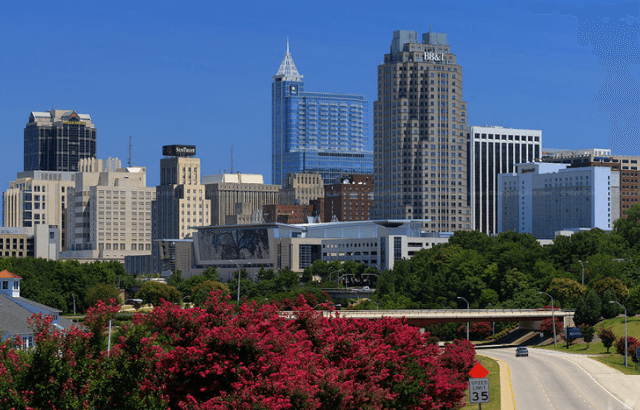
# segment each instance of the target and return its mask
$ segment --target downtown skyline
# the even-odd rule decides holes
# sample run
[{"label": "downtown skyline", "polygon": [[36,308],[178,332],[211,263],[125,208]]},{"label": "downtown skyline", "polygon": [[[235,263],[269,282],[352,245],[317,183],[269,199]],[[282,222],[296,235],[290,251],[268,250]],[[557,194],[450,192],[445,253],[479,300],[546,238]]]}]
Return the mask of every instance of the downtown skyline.
[{"label": "downtown skyline", "polygon": [[[414,30],[446,33],[460,64],[465,68],[464,100],[468,102],[468,125],[487,125],[544,130],[543,148],[613,148],[614,154],[638,154],[637,149],[622,150],[611,147],[610,110],[599,96],[621,84],[631,92],[631,121],[638,105],[635,78],[640,78],[638,63],[631,59],[611,89],[603,87],[607,74],[599,63],[607,59],[594,54],[593,40],[579,36],[578,18],[549,12],[536,2],[475,4],[450,1],[424,3],[415,1],[394,5],[383,2],[329,2],[321,9],[301,3],[287,2],[278,7],[262,2],[215,5],[192,3],[179,6],[174,2],[127,4],[114,2],[109,9],[86,7],[71,2],[60,6],[36,2],[31,10],[14,3],[0,10],[0,34],[4,41],[0,63],[3,136],[5,151],[1,176],[4,191],[23,167],[23,131],[31,112],[64,109],[89,114],[97,129],[97,158],[117,157],[127,164],[129,136],[133,136],[132,165],[147,167],[148,186],[158,185],[162,144],[195,144],[204,175],[231,171],[231,148],[233,144],[233,171],[262,174],[266,180],[271,180],[271,77],[277,72],[289,37],[291,54],[310,91],[362,94],[369,103],[369,150],[373,149],[372,105],[377,94],[377,66],[388,51],[393,30]],[[636,15],[629,16],[619,34],[637,38],[638,3],[634,3]],[[610,36],[609,60],[616,60],[616,35]],[[595,12],[604,15],[617,7],[609,6]]]}]

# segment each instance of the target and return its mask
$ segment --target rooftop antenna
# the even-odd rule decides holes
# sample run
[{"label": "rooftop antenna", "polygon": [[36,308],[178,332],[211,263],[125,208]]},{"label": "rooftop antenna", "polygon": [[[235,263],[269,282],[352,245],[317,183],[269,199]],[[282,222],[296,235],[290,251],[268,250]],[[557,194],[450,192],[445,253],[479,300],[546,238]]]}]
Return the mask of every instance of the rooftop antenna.
[{"label": "rooftop antenna", "polygon": [[429,32],[432,32],[432,21],[430,24]]},{"label": "rooftop antenna", "polygon": [[233,174],[234,172],[234,164],[233,149],[233,145],[231,145],[231,155],[230,153],[231,168],[230,166],[231,172],[229,173]]},{"label": "rooftop antenna", "polygon": [[132,167],[132,136],[129,136],[129,140],[128,155],[128,166],[131,167]]}]

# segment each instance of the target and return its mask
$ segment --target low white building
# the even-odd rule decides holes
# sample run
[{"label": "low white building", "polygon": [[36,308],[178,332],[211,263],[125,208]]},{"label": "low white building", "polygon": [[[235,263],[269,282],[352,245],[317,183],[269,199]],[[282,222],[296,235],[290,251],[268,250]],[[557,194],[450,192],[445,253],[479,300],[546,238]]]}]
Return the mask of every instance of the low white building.
[{"label": "low white building", "polygon": [[619,195],[620,183],[619,172],[603,167],[567,168],[566,164],[543,163],[517,164],[517,172],[498,175],[498,232],[513,231],[521,233],[529,233],[540,239],[554,239],[555,231],[598,228],[605,230],[611,230],[615,221],[619,218]]}]

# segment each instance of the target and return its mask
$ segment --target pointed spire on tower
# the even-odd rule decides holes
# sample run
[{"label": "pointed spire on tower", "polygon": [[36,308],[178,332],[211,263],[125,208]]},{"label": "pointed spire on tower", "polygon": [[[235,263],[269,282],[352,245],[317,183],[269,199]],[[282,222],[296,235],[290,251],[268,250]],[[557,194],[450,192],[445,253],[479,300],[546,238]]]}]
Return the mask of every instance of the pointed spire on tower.
[{"label": "pointed spire on tower", "polygon": [[289,46],[289,40],[287,36],[286,53],[277,73],[273,78],[275,79],[277,78],[283,81],[302,81],[303,76],[299,74],[291,56]]}]

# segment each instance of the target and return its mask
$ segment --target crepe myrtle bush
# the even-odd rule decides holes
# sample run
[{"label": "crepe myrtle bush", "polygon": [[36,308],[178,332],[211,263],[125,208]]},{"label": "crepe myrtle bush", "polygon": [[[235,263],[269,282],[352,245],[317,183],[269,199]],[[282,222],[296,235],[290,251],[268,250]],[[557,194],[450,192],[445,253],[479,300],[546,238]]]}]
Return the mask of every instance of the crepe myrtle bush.
[{"label": "crepe myrtle bush", "polygon": [[309,307],[302,295],[295,300],[294,311],[284,315],[273,305],[242,304],[238,309],[217,291],[200,307],[184,309],[167,302],[161,303],[147,314],[137,313],[131,322],[115,330],[110,353],[105,352],[106,325],[118,307],[107,304],[97,305],[95,312],[87,316],[87,326],[60,333],[47,317],[36,319],[37,343],[34,352],[26,353],[14,349],[11,341],[0,345],[0,402],[5,408],[58,409],[89,409],[93,408],[218,410],[225,409],[396,409],[453,409],[462,406],[469,371],[476,362],[473,345],[465,340],[457,340],[441,348],[432,342],[428,333],[421,333],[401,320],[393,319],[367,320],[326,317]]}]

